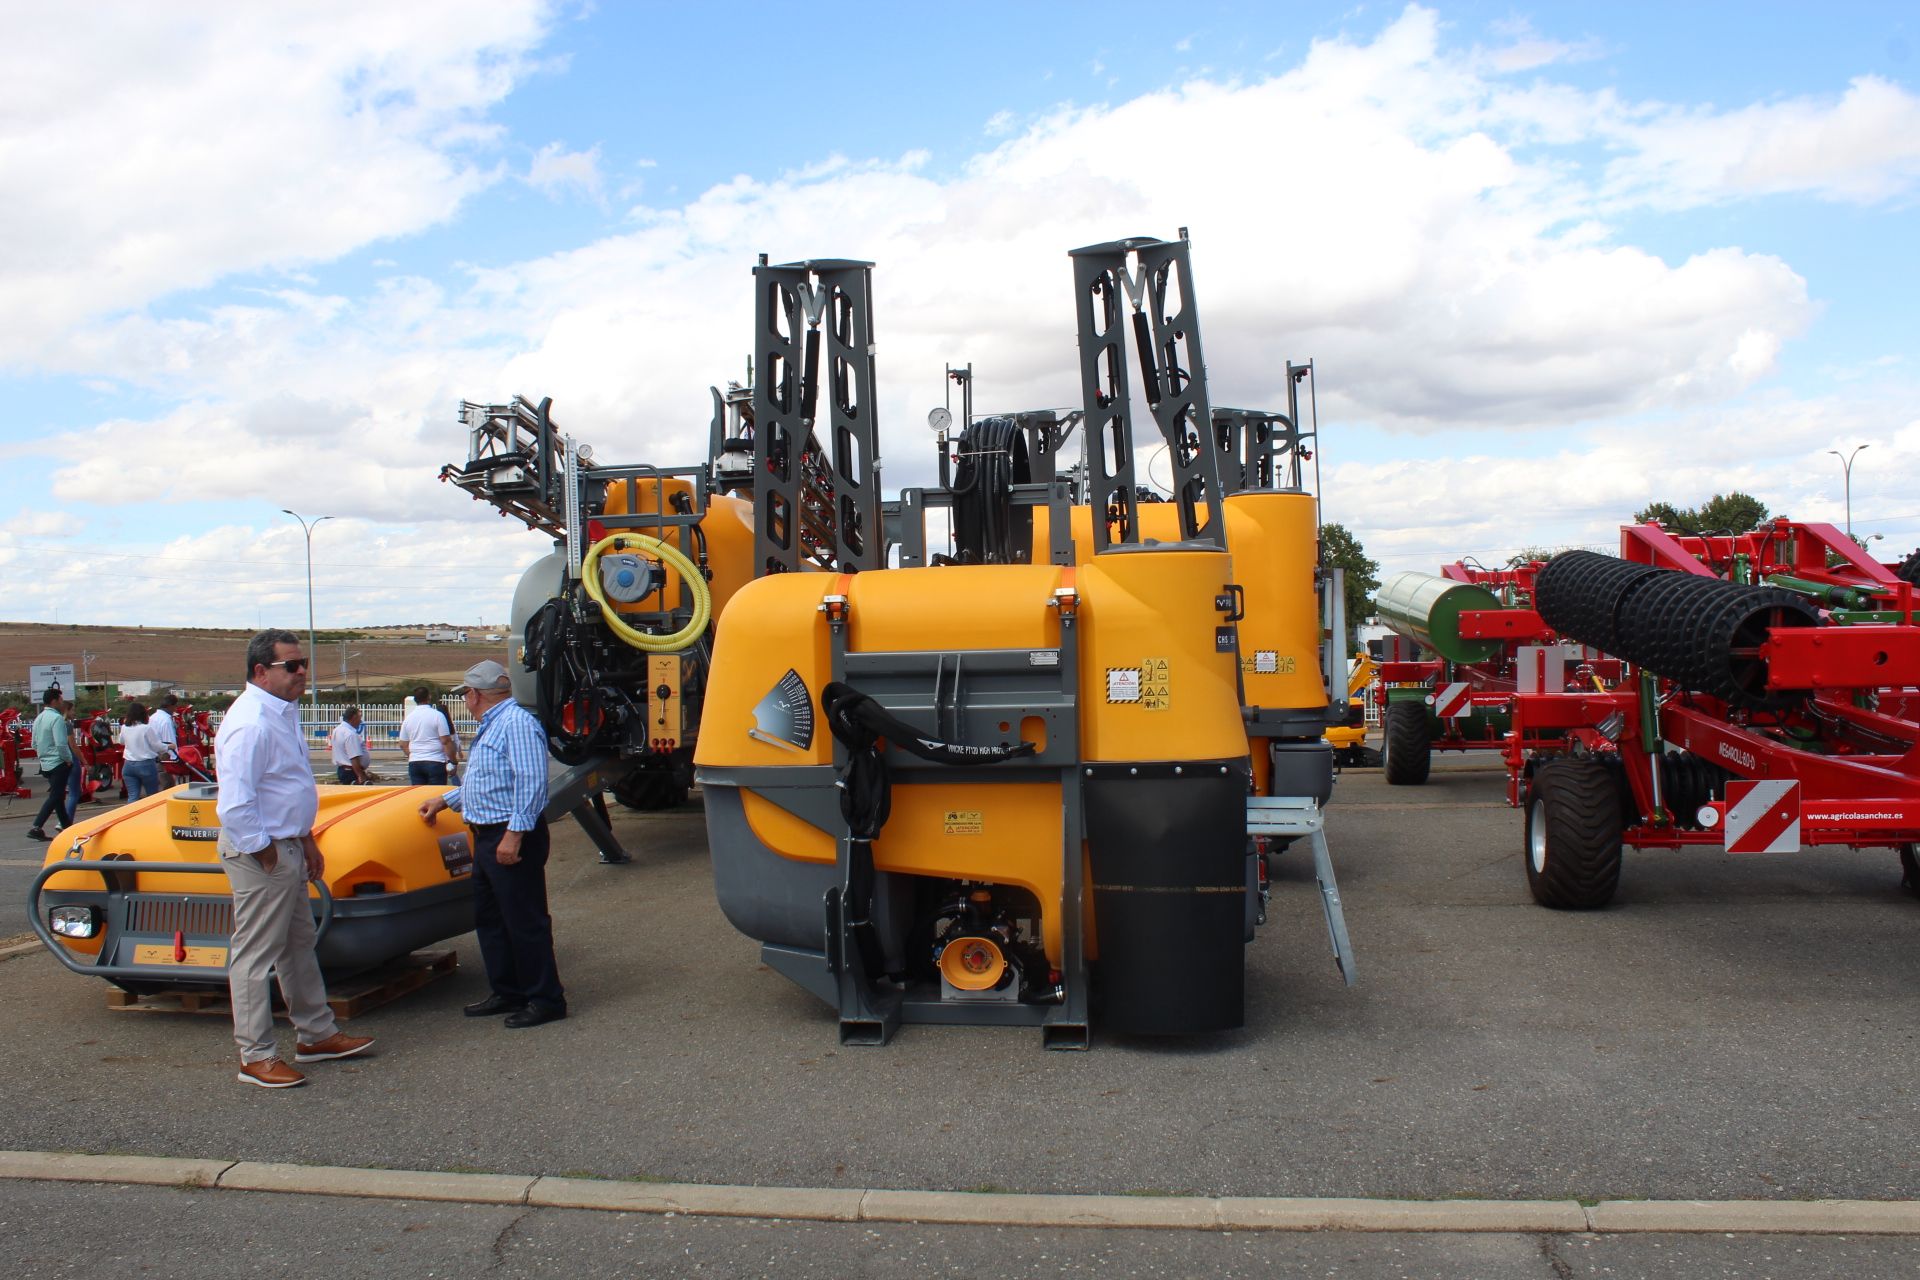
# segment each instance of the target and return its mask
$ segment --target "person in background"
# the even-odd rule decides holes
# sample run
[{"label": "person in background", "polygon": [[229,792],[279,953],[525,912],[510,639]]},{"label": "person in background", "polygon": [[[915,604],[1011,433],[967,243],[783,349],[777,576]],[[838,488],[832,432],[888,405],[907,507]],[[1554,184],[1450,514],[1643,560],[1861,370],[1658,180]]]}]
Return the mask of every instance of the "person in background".
[{"label": "person in background", "polygon": [[227,969],[236,1040],[242,1057],[238,1081],[272,1089],[303,1085],[306,1077],[281,1060],[276,1042],[269,975],[277,979],[297,1035],[295,1062],[304,1063],[349,1057],[365,1051],[374,1041],[340,1032],[326,998],[325,984],[314,949],[317,933],[306,886],[325,871],[322,855],[312,832],[319,798],[299,720],[299,700],[306,687],[308,662],[295,635],[278,629],[255,634],[247,648],[248,684],[226,714],[215,741],[220,766],[217,811],[220,822],[219,859],[232,888],[232,928]]},{"label": "person in background", "polygon": [[80,806],[85,799],[86,757],[83,735],[76,716],[74,706],[70,701],[65,707],[66,723],[72,767],[68,775],[67,808],[77,818]]},{"label": "person in background", "polygon": [[498,661],[485,660],[468,669],[462,688],[469,713],[479,721],[463,785],[422,803],[417,811],[431,827],[440,811],[450,808],[464,815],[475,841],[473,897],[476,929],[492,994],[463,1010],[469,1018],[506,1014],[504,1026],[519,1030],[567,1017],[566,997],[557,972],[545,872],[551,843],[545,809],[548,798],[548,755],[546,734],[533,714],[514,701],[507,671]]},{"label": "person in background", "polygon": [[39,770],[47,785],[47,796],[28,833],[31,839],[48,842],[52,837],[44,828],[49,815],[58,816],[62,830],[72,825],[74,812],[67,803],[69,777],[74,769],[74,757],[64,709],[66,704],[61,690],[56,686],[47,689],[43,697],[43,709],[33,723],[32,738]]},{"label": "person in background", "polygon": [[161,759],[177,754],[178,734],[173,712],[178,704],[178,697],[170,692],[163,696],[157,707],[149,712],[149,724],[161,749]]},{"label": "person in background", "polygon": [[149,712],[143,704],[135,702],[127,709],[121,729],[121,744],[123,752],[122,776],[126,785],[128,801],[132,802],[157,793],[160,788],[159,761],[161,750],[151,726]]},{"label": "person in background", "polygon": [[450,720],[445,711],[431,700],[430,691],[423,685],[414,690],[415,707],[404,718],[398,735],[408,748],[408,780],[411,785],[444,785],[448,783],[448,769],[459,762],[459,752]]},{"label": "person in background", "polygon": [[335,764],[337,780],[344,785],[367,784],[370,780],[370,757],[361,729],[361,712],[357,706],[347,706],[342,713],[341,720],[330,733],[331,760]]}]

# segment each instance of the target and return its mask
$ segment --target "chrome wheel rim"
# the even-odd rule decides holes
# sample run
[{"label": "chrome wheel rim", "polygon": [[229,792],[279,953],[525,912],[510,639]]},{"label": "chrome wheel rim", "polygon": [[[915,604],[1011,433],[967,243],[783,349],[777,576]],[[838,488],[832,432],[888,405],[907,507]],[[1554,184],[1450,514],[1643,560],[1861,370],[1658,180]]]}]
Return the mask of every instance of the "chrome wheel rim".
[{"label": "chrome wheel rim", "polygon": [[1547,857],[1547,822],[1543,800],[1535,799],[1531,806],[1528,841],[1531,866],[1536,874],[1544,873]]}]

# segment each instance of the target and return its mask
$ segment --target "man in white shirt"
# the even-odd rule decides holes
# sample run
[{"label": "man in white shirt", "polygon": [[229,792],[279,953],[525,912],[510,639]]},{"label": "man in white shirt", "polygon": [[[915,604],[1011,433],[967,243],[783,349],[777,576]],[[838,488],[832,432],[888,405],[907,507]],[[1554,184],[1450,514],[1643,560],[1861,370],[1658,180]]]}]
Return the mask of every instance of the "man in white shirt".
[{"label": "man in white shirt", "polygon": [[360,727],[362,714],[357,706],[349,706],[343,710],[341,720],[329,734],[330,750],[338,781],[344,785],[364,784],[370,780],[370,758]]},{"label": "man in white shirt", "polygon": [[174,709],[178,703],[177,695],[168,692],[149,715],[149,724],[157,742],[161,747],[160,758],[167,758],[176,754],[178,746],[178,732],[174,717]]},{"label": "man in white shirt", "polygon": [[417,706],[404,717],[398,736],[408,747],[408,778],[411,785],[447,785],[449,767],[459,761],[459,755],[450,720],[445,711],[431,701],[428,689],[423,685],[413,691]]},{"label": "man in white shirt", "polygon": [[306,1078],[280,1059],[273,1024],[268,974],[277,976],[297,1033],[296,1063],[350,1057],[370,1047],[372,1038],[348,1036],[337,1030],[314,949],[316,933],[306,885],[323,873],[323,859],[312,832],[319,801],[307,749],[298,724],[299,700],[307,685],[307,660],[292,633],[269,629],[254,636],[247,650],[248,684],[224,718],[215,742],[219,771],[217,810],[221,825],[218,852],[232,889],[233,921],[228,967],[235,1034],[242,1062],[238,1080],[272,1089],[302,1085]]}]

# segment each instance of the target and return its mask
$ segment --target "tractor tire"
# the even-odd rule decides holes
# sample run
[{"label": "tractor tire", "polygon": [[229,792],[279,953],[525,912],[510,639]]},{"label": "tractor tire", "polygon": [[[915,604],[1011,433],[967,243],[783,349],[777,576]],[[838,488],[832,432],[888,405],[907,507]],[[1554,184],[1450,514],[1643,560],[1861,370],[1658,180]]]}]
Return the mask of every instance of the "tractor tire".
[{"label": "tractor tire", "polygon": [[1902,870],[1902,888],[1910,895],[1920,899],[1920,857],[1916,857],[1916,845],[1909,843],[1899,846],[1898,853]]},{"label": "tractor tire", "polygon": [[614,798],[625,807],[640,811],[661,811],[675,808],[686,802],[687,793],[672,772],[663,770],[644,770],[630,775],[610,788]]},{"label": "tractor tire", "polygon": [[1622,859],[1622,814],[1615,773],[1598,760],[1564,758],[1541,763],[1527,789],[1524,850],[1527,884],[1536,902],[1546,907],[1564,910],[1589,910],[1607,906],[1617,891]]},{"label": "tractor tire", "polygon": [[1896,577],[1911,584],[1920,585],[1920,548],[1905,557],[1894,569]]},{"label": "tractor tire", "polygon": [[1424,785],[1428,780],[1431,762],[1431,737],[1426,708],[1417,701],[1391,702],[1386,709],[1383,731],[1382,766],[1386,782],[1391,785]]}]

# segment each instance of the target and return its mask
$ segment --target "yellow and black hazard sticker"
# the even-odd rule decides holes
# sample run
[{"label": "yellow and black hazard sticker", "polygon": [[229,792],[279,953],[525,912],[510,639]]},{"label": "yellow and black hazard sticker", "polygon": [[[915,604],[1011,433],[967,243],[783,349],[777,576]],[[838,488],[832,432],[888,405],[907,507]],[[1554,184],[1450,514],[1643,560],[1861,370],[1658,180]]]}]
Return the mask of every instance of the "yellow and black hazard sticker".
[{"label": "yellow and black hazard sticker", "polygon": [[1170,662],[1164,658],[1147,658],[1142,661],[1140,672],[1142,682],[1140,700],[1143,709],[1151,711],[1164,711],[1170,709]]},{"label": "yellow and black hazard sticker", "polygon": [[1142,674],[1140,668],[1126,667],[1122,668],[1108,668],[1106,672],[1106,699],[1108,703],[1137,703],[1141,702]]}]

